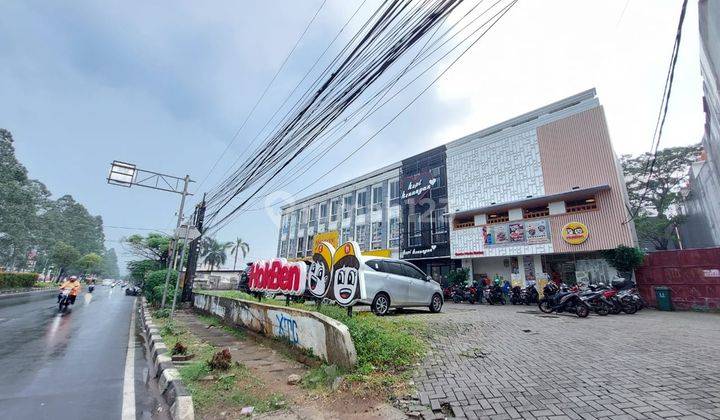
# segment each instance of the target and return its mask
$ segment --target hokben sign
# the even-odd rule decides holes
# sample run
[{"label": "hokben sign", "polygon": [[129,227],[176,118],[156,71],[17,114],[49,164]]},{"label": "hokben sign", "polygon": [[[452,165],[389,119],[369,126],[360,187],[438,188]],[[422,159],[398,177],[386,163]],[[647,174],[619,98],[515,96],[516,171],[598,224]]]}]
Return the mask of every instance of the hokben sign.
[{"label": "hokben sign", "polygon": [[279,293],[300,296],[305,292],[306,286],[306,264],[303,262],[288,262],[285,258],[263,261],[259,261],[253,264],[248,276],[248,285],[250,290],[254,292],[264,292]]}]

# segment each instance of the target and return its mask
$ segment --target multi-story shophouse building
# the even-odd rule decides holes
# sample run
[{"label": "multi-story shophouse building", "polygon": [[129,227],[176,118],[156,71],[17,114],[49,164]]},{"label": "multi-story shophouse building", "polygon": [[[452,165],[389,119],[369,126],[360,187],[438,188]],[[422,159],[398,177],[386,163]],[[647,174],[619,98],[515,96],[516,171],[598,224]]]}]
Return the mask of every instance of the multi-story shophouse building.
[{"label": "multi-story shophouse building", "polygon": [[621,244],[632,245],[636,243],[633,225],[629,218],[625,188],[618,162],[612,149],[603,110],[592,89],[415,156],[307,197],[283,208],[277,256],[289,258],[306,258],[318,240],[342,243],[350,239],[355,239],[366,252],[410,260],[438,280],[446,280],[449,270],[462,266],[468,268],[475,280],[487,277],[519,282],[557,277],[570,282],[578,278],[594,281],[608,281],[615,273],[601,256],[601,251]]}]

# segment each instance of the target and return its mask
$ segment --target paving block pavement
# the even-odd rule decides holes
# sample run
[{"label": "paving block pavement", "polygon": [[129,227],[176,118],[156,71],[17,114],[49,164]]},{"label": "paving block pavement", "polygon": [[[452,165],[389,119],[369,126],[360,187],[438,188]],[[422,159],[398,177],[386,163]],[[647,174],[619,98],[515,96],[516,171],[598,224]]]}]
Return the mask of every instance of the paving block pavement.
[{"label": "paving block pavement", "polygon": [[458,417],[501,419],[617,419],[720,418],[720,315],[686,312],[663,312],[644,310],[634,315],[595,316],[583,319],[568,315],[542,314],[535,307],[447,304],[442,314],[417,313],[402,315],[425,319],[430,323],[433,339],[430,351],[414,378],[420,401],[436,413],[438,407],[447,404]]}]

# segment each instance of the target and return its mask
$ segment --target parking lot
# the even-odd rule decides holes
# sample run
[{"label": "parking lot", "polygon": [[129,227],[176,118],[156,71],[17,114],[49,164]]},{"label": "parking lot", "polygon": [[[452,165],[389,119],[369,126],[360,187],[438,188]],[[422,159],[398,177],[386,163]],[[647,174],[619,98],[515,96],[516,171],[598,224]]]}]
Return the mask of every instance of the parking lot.
[{"label": "parking lot", "polygon": [[429,320],[434,338],[431,349],[414,379],[422,403],[431,405],[437,415],[444,406],[446,415],[459,417],[505,419],[517,418],[584,419],[607,418],[695,418],[720,419],[720,315],[686,312],[662,312],[646,309],[634,315],[591,316],[583,320],[571,315],[541,314],[535,306],[496,306],[447,303],[441,314],[417,313],[406,315]]}]

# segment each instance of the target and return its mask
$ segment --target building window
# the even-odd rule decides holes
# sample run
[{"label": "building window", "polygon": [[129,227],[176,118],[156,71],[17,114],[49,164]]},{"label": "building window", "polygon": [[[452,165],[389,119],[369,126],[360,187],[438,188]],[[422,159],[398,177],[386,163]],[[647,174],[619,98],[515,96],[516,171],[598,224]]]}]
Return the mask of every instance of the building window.
[{"label": "building window", "polygon": [[320,209],[320,220],[323,221],[326,219],[327,219],[327,203],[321,203],[319,207]]},{"label": "building window", "polygon": [[309,223],[313,223],[316,221],[317,211],[317,207],[315,206],[313,206],[309,208],[309,214],[308,221]]},{"label": "building window", "polygon": [[314,241],[313,243],[314,235],[309,235],[307,239],[306,250],[306,256],[311,256],[313,252],[313,247]]},{"label": "building window", "polygon": [[356,226],[355,236],[355,240],[357,241],[359,245],[361,250],[367,250],[367,231],[366,226],[365,224],[361,224]]},{"label": "building window", "polygon": [[508,222],[509,220],[509,216],[507,211],[505,212],[501,212],[491,213],[487,215],[487,224],[492,224]]},{"label": "building window", "polygon": [[565,202],[566,209],[566,213],[576,213],[594,210],[598,209],[597,208],[597,203],[595,197],[591,197],[583,199]]},{"label": "building window", "polygon": [[379,185],[372,188],[372,211],[378,211],[382,210],[383,200],[383,186]]},{"label": "building window", "polygon": [[351,213],[353,206],[353,196],[349,195],[351,196],[345,196],[343,199],[343,209],[342,211],[343,215],[343,219],[348,219],[351,217]]},{"label": "building window", "polygon": [[400,192],[399,185],[399,180],[391,180],[389,183],[389,203],[392,207],[392,205],[397,205],[399,202],[399,190]]},{"label": "building window", "polygon": [[417,246],[421,245],[422,241],[422,213],[414,213],[408,215],[408,242],[409,246]]},{"label": "building window", "polygon": [[398,217],[391,217],[389,223],[389,248],[399,248],[399,221]]},{"label": "building window", "polygon": [[433,211],[431,215],[432,243],[446,243],[448,239],[447,230],[447,217],[444,215],[445,211],[444,209],[438,209]]},{"label": "building window", "polygon": [[382,237],[382,222],[373,222],[371,226],[371,249],[379,249],[383,248]]},{"label": "building window", "polygon": [[289,231],[289,227],[290,217],[287,215],[282,216],[281,231],[282,236],[287,236],[287,235]]},{"label": "building window", "polygon": [[299,239],[298,237],[297,251],[296,255],[298,258],[304,256],[305,248],[305,239],[304,237],[300,237]]},{"label": "building window", "polygon": [[364,190],[362,191],[358,191],[357,194],[357,199],[356,203],[357,207],[357,214],[360,215],[366,214],[367,210],[367,192],[368,191]]},{"label": "building window", "polygon": [[288,242],[284,240],[282,241],[281,242],[280,249],[280,253],[279,257],[285,257],[287,256],[288,246]]},{"label": "building window", "polygon": [[346,242],[350,240],[352,233],[350,227],[343,227],[341,230],[341,235],[340,242],[341,244]]},{"label": "building window", "polygon": [[453,218],[454,229],[461,229],[465,228],[474,227],[475,225],[474,221],[474,217],[459,217],[457,216]]},{"label": "building window", "polygon": [[431,175],[436,179],[435,183],[432,188],[438,188],[444,186],[444,179],[442,175],[442,167],[435,167],[430,169]]},{"label": "building window", "polygon": [[305,220],[306,214],[306,209],[302,209],[298,211],[299,213],[298,219],[300,225],[304,225],[306,222],[306,218]]},{"label": "building window", "polygon": [[340,199],[333,199],[331,202],[331,210],[330,221],[334,222],[338,220],[338,217],[340,209]]},{"label": "building window", "polygon": [[531,219],[544,217],[549,216],[549,207],[547,205],[543,206],[530,208],[523,208],[523,219]]},{"label": "building window", "polygon": [[288,257],[292,257],[295,255],[296,251],[296,249],[297,241],[293,240],[292,239],[289,243],[289,247],[287,255]]}]

